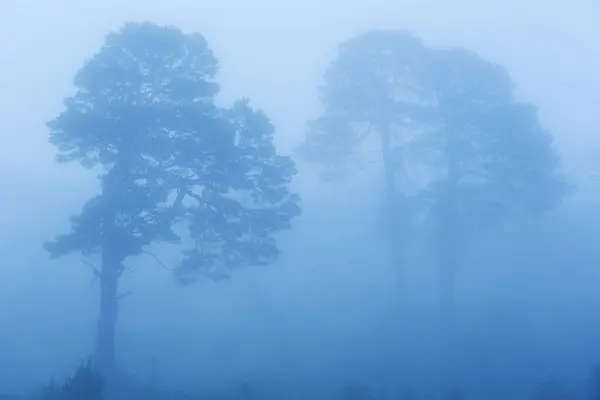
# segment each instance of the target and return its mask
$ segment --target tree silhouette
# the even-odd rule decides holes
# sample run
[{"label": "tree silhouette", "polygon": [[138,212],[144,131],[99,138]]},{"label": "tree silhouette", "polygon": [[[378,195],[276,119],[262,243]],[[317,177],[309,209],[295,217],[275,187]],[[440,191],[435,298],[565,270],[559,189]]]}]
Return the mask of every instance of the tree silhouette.
[{"label": "tree silhouette", "polygon": [[[174,27],[162,27],[147,22],[126,24],[120,31],[108,35],[104,46],[75,76],[76,93],[65,100],[66,110],[49,123],[51,143],[57,146],[59,162],[79,161],[82,165],[99,171],[100,193],[88,201],[80,214],[72,219],[72,231],[44,245],[52,259],[77,251],[87,256],[100,254],[101,266],[97,272],[100,282],[100,310],[95,357],[96,366],[107,376],[115,372],[115,332],[119,301],[118,284],[126,258],[141,254],[149,244],[161,241],[175,243],[196,242],[194,249],[185,252],[184,260],[175,271],[189,280],[193,274],[224,265],[228,267],[274,261],[277,254],[275,232],[290,226],[290,220],[300,213],[298,196],[288,191],[287,186],[296,172],[290,158],[278,156],[272,143],[273,128],[265,116],[242,101],[231,110],[218,108],[213,101],[220,88],[214,81],[218,63],[203,37],[197,34],[184,34]],[[172,230],[176,224],[187,225],[190,239],[183,240]],[[248,192],[255,203],[247,203]]]},{"label": "tree silhouette", "polygon": [[307,159],[321,164],[331,176],[341,176],[366,166],[365,152],[381,154],[387,212],[388,236],[392,263],[401,278],[405,260],[403,252],[410,216],[407,202],[411,184],[405,178],[404,164],[411,160],[404,152],[406,145],[414,136],[414,129],[428,122],[432,108],[421,89],[428,77],[427,68],[431,58],[431,51],[416,38],[406,32],[372,31],[348,40],[340,45],[338,56],[329,67],[325,75],[325,83],[320,90],[323,115],[310,122],[305,142],[298,149],[301,155]]},{"label": "tree silhouette", "polygon": [[[414,224],[414,215],[424,215],[435,227],[435,251],[439,266],[442,303],[450,308],[452,304],[456,271],[472,237],[480,230],[511,216],[531,215],[555,207],[572,188],[560,174],[560,161],[550,133],[540,126],[535,106],[516,100],[514,85],[504,68],[486,61],[473,52],[461,49],[442,50],[430,48],[407,32],[371,31],[341,44],[338,56],[327,72],[321,94],[324,111],[321,117],[310,123],[306,140],[300,149],[305,157],[337,171],[350,171],[365,164],[365,149],[375,145],[381,154],[389,214],[391,247],[396,268],[401,267],[403,239]],[[419,176],[411,176],[411,171],[419,171]]]}]

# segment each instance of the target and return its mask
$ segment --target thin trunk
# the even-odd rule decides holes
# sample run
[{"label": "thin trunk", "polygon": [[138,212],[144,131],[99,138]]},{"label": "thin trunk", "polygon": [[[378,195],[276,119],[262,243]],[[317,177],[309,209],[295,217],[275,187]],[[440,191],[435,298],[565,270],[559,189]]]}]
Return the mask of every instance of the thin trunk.
[{"label": "thin trunk", "polygon": [[459,239],[461,235],[458,219],[454,183],[449,179],[443,193],[440,206],[438,241],[438,247],[437,251],[438,259],[441,311],[445,317],[449,317],[454,308],[456,276],[461,252]]},{"label": "thin trunk", "polygon": [[[455,307],[455,295],[456,281],[459,259],[458,249],[451,247],[456,243],[452,236],[452,232],[447,232],[448,234],[444,236],[442,245],[443,249],[439,254],[439,275],[440,295],[441,311],[443,316],[450,318]],[[448,227],[448,231],[452,228]]]},{"label": "thin trunk", "polygon": [[104,204],[102,230],[100,288],[100,303],[95,350],[95,359],[96,367],[107,380],[114,376],[116,366],[115,359],[115,338],[118,315],[118,282],[121,271],[121,264],[124,254],[119,251],[118,234],[116,219],[118,212],[118,201],[123,179],[123,171],[126,165],[122,162],[116,165],[103,179],[102,193]]},{"label": "thin trunk", "polygon": [[402,242],[401,237],[402,233],[400,223],[400,216],[399,212],[400,206],[398,203],[400,199],[398,195],[396,184],[395,173],[391,144],[391,133],[388,126],[385,125],[379,128],[381,143],[385,182],[386,206],[388,210],[389,220],[389,241],[393,266],[399,288],[403,293],[404,289],[403,255],[401,247]]},{"label": "thin trunk", "polygon": [[118,298],[117,294],[119,274],[119,263],[114,260],[110,255],[110,249],[103,249],[102,260],[102,267],[100,275],[100,307],[95,352],[96,366],[101,373],[107,378],[111,377],[115,370],[115,335],[118,316]]},{"label": "thin trunk", "polygon": [[446,390],[450,390],[456,386],[458,382],[455,365],[457,361],[457,355],[456,351],[457,345],[456,338],[455,319],[455,291],[460,252],[459,243],[460,230],[457,225],[456,205],[452,185],[448,184],[444,189],[440,210],[440,223],[437,240],[438,244],[437,254],[438,260],[440,315],[440,341],[441,348],[439,364],[441,368],[441,386]]},{"label": "thin trunk", "polygon": [[460,150],[457,143],[459,130],[455,129],[454,116],[450,114],[445,117],[447,122],[446,141],[447,175],[441,193],[439,213],[439,222],[437,242],[437,253],[438,261],[441,341],[440,365],[442,370],[442,387],[451,392],[460,382],[455,366],[460,360],[460,356],[456,349],[458,348],[456,325],[456,288],[457,276],[464,249],[464,234],[458,201],[459,195],[460,166],[458,157]]},{"label": "thin trunk", "polygon": [[438,247],[441,310],[445,317],[451,318],[454,309],[456,276],[462,254],[462,237],[463,233],[459,215],[458,202],[458,186],[460,174],[459,167],[457,142],[456,131],[450,126],[446,133],[447,178],[443,189],[440,207]]}]

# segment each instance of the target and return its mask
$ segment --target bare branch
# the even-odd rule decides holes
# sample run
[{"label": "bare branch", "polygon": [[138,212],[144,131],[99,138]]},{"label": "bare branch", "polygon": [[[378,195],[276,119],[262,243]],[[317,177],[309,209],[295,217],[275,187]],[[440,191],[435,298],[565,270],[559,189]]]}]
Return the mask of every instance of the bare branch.
[{"label": "bare branch", "polygon": [[170,270],[169,269],[157,256],[152,253],[148,251],[144,251],[142,252],[148,255],[154,259],[160,266],[166,270]]},{"label": "bare branch", "polygon": [[86,265],[88,265],[93,271],[93,273],[95,277],[99,277],[100,275],[100,270],[90,262],[87,260],[83,259],[80,261]]},{"label": "bare branch", "polygon": [[119,278],[126,270],[129,271],[130,273],[134,273],[136,272],[132,269],[126,266],[122,263],[120,263],[118,267],[118,272]]},{"label": "bare branch", "polygon": [[189,192],[188,190],[187,195],[199,201],[200,202],[204,201],[203,200],[202,197],[190,191]]},{"label": "bare branch", "polygon": [[124,293],[117,296],[117,300],[121,300],[126,297],[130,296],[133,292],[133,291],[129,290],[131,291],[128,291]]}]

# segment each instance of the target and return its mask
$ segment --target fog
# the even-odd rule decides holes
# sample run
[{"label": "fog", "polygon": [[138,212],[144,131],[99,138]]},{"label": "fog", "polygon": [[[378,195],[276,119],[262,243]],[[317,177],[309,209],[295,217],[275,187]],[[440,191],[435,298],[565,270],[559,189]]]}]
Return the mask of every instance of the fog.
[{"label": "fog", "polygon": [[[69,219],[98,188],[94,174],[76,164],[56,164],[45,124],[62,110],[64,98],[73,93],[73,76],[100,47],[106,35],[130,21],[150,21],[204,34],[219,61],[220,102],[226,104],[246,95],[274,121],[278,151],[289,155],[304,138],[308,121],[320,112],[318,88],[340,42],[372,29],[407,29],[431,46],[462,46],[506,67],[517,86],[518,96],[539,106],[541,121],[555,136],[565,174],[578,188],[560,207],[540,218],[480,234],[458,273],[454,327],[451,334],[439,320],[436,270],[418,239],[407,245],[410,260],[399,292],[384,233],[383,178],[378,170],[363,171],[349,180],[323,181],[315,167],[298,160],[299,173],[292,184],[302,197],[302,213],[279,238],[280,258],[272,265],[243,268],[221,283],[204,280],[184,288],[148,254],[129,259],[120,287],[133,293],[122,301],[117,330],[117,363],[137,378],[187,390],[250,383],[285,385],[341,386],[353,382],[386,390],[401,387],[430,395],[446,385],[460,387],[480,399],[518,399],[535,390],[537,384],[556,379],[582,399],[592,366],[600,362],[600,299],[597,288],[600,283],[600,192],[597,188],[600,169],[600,78],[600,3],[593,1],[554,2],[505,0],[291,1],[220,1],[4,0],[0,1],[0,133],[0,238],[0,392],[21,393],[48,381],[51,376],[66,377],[93,351],[98,309],[97,280],[78,254],[51,261],[41,245],[69,228]],[[153,251],[165,265],[175,264],[178,250],[154,246]]]}]

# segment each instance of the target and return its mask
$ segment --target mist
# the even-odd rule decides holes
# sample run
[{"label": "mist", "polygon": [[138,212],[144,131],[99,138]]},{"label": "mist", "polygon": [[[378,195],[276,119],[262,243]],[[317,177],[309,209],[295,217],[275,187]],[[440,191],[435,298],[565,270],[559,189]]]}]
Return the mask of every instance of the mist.
[{"label": "mist", "polygon": [[[122,300],[116,331],[118,366],[139,381],[185,391],[218,390],[247,383],[273,387],[288,387],[302,398],[317,398],[312,391],[319,387],[330,393],[346,385],[365,385],[382,392],[411,391],[432,400],[452,386],[477,399],[525,399],[542,383],[556,380],[578,399],[586,397],[592,367],[600,362],[600,296],[600,247],[599,139],[600,70],[600,2],[579,0],[570,3],[514,0],[328,1],[277,2],[273,0],[202,2],[187,0],[132,2],[56,0],[52,2],[4,0],[0,4],[0,87],[0,155],[0,237],[0,393],[25,393],[46,383],[53,376],[64,380],[93,352],[98,312],[98,280],[94,280],[93,267],[77,254],[50,261],[42,243],[69,229],[69,220],[99,188],[94,173],[74,163],[57,164],[45,123],[62,111],[64,98],[74,93],[73,76],[102,45],[106,35],[130,21],[146,21],[204,35],[220,64],[216,79],[222,88],[216,100],[224,106],[245,95],[269,116],[276,128],[274,140],[280,153],[292,156],[299,171],[291,187],[301,195],[302,215],[292,221],[292,228],[277,235],[281,254],[272,265],[240,268],[228,280],[217,282],[204,279],[183,288],[166,268],[177,262],[179,249],[151,244],[152,253],[128,259],[120,287],[131,294]],[[320,114],[319,86],[342,41],[373,29],[409,31],[433,48],[462,47],[506,68],[516,85],[517,97],[538,106],[542,125],[553,133],[561,159],[561,170],[577,190],[543,217],[498,226],[477,236],[458,272],[452,332],[440,319],[437,271],[430,251],[418,235],[406,239],[407,266],[402,273],[402,285],[390,261],[383,190],[384,177],[376,167],[358,172],[349,179],[325,181],[316,166],[296,157],[294,151],[306,136],[307,122]]]}]

